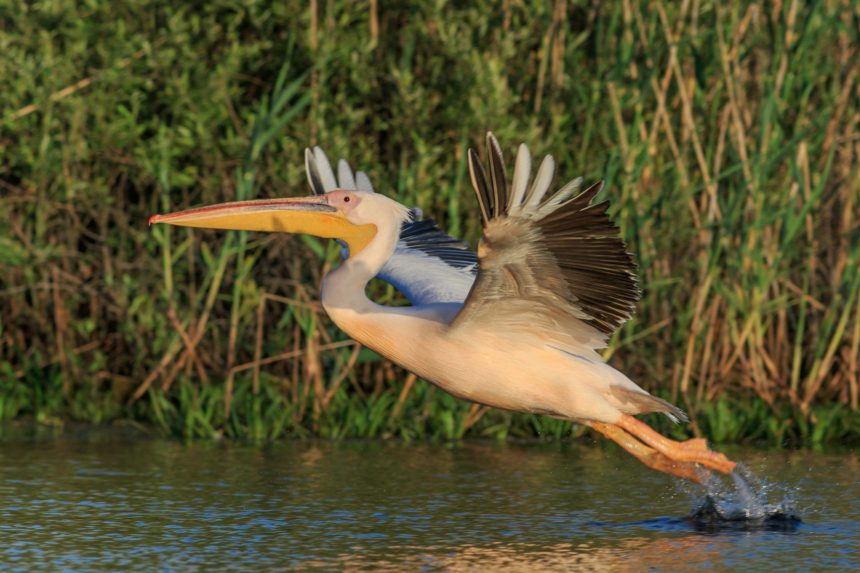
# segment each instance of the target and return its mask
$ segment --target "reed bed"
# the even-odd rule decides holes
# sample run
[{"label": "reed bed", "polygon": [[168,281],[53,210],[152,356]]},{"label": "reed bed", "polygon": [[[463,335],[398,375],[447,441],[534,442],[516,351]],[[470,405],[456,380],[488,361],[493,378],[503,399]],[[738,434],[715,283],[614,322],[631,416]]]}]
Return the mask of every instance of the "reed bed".
[{"label": "reed bed", "polygon": [[[690,411],[690,427],[662,427],[677,436],[690,432],[723,441],[818,444],[860,439],[860,81],[860,10],[851,1],[722,3],[703,0],[594,2],[377,3],[215,1],[191,10],[160,1],[132,0],[119,7],[106,3],[18,3],[0,12],[0,421],[32,417],[44,424],[132,419],[170,435],[276,438],[285,436],[447,438],[467,436],[560,438],[584,433],[565,422],[486,409],[453,399],[346,339],[327,319],[318,302],[318,283],[339,257],[335,246],[313,238],[146,227],[149,214],[227,200],[305,194],[302,149],[313,143],[369,172],[378,189],[427,212],[456,234],[476,241],[479,223],[466,176],[465,151],[492,128],[510,153],[521,140],[556,157],[562,176],[605,180],[616,220],[639,262],[644,292],[637,316],[613,338],[606,357],[647,388]],[[403,299],[381,282],[370,287],[377,301],[403,304]]]}]

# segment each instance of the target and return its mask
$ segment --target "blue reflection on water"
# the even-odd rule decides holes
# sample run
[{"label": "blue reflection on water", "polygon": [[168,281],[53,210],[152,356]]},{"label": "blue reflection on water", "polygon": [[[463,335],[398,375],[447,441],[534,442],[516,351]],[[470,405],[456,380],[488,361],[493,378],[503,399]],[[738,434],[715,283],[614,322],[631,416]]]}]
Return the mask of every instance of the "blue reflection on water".
[{"label": "blue reflection on water", "polygon": [[722,567],[814,569],[823,566],[850,568],[860,565],[860,490],[857,455],[849,451],[835,454],[740,452],[735,456],[756,463],[756,473],[799,485],[802,503],[814,507],[793,529],[703,527],[691,519],[692,497],[664,475],[653,473],[616,451],[565,445],[504,445],[469,443],[456,446],[347,443],[287,443],[262,446],[206,443],[186,445],[168,441],[57,440],[45,442],[7,442],[0,445],[0,562],[11,570],[100,568],[130,570],[217,568],[224,570],[279,568],[355,567],[379,569],[477,567],[580,568],[630,565],[678,570]]}]

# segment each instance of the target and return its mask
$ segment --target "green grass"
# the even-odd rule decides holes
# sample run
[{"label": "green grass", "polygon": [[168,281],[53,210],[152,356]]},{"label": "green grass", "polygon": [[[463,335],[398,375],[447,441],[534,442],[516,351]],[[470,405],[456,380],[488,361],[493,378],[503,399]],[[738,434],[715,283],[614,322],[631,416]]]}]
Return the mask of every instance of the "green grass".
[{"label": "green grass", "polygon": [[[317,284],[338,257],[335,247],[317,239],[146,227],[150,214],[238,198],[305,194],[302,148],[313,143],[369,172],[380,191],[421,207],[456,234],[477,240],[478,218],[465,175],[465,150],[492,128],[508,151],[525,140],[536,153],[553,152],[563,177],[605,178],[615,217],[639,261],[645,294],[636,317],[613,340],[606,356],[640,384],[690,410],[694,422],[685,430],[652,420],[674,436],[689,430],[722,441],[762,440],[772,444],[860,441],[860,178],[857,13],[841,2],[745,4],[647,2],[522,4],[479,2],[465,8],[445,3],[406,2],[372,9],[343,2],[319,2],[315,18],[306,3],[214,2],[195,10],[142,0],[123,4],[47,2],[0,8],[0,379],[0,420],[32,417],[41,422],[138,420],[171,435],[274,438],[289,436],[438,438],[540,436],[557,439],[582,430],[554,420],[472,408],[345,341],[319,308]],[[372,293],[381,303],[401,300],[393,290],[378,283]]]}]

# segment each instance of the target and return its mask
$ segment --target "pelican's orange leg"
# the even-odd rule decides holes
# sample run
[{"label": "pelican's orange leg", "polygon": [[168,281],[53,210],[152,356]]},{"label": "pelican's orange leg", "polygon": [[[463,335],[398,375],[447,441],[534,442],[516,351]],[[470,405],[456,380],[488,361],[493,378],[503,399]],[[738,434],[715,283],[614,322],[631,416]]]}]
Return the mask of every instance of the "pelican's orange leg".
[{"label": "pelican's orange leg", "polygon": [[624,414],[620,419],[617,425],[637,438],[672,460],[697,463],[712,469],[729,474],[735,469],[736,463],[731,461],[724,455],[701,446],[701,441],[696,441],[690,444],[686,442],[678,442],[665,437],[655,431],[646,424],[631,416]]},{"label": "pelican's orange leg", "polygon": [[613,441],[648,467],[702,484],[709,477],[709,473],[690,462],[674,460],[654,449],[647,446],[616,425],[594,422],[588,424],[594,429]]},{"label": "pelican's orange leg", "polygon": [[682,442],[677,442],[686,448],[700,450],[708,450],[708,443],[706,439],[700,438],[691,438]]}]

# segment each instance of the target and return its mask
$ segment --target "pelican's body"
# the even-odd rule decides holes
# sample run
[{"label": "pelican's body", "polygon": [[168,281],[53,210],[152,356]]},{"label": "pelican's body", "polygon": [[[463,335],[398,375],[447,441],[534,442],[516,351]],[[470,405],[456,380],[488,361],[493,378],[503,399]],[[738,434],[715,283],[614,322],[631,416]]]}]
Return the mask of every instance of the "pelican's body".
[{"label": "pelican's body", "polygon": [[578,421],[591,420],[614,424],[623,413],[639,413],[609,393],[604,396],[603,389],[615,385],[644,392],[624,375],[605,363],[593,349],[582,346],[575,355],[552,347],[538,335],[513,337],[481,323],[457,328],[450,324],[462,305],[455,303],[438,303],[409,307],[388,307],[376,304],[366,297],[364,287],[380,268],[363,252],[348,259],[324,279],[322,290],[322,305],[334,322],[352,338],[456,397],[503,409],[544,414]]},{"label": "pelican's body", "polygon": [[[603,361],[598,351],[612,331],[630,317],[639,294],[634,263],[605,212],[606,204],[590,204],[601,187],[596,184],[578,194],[579,178],[550,194],[554,165],[551,156],[546,157],[530,187],[531,158],[524,145],[519,148],[512,184],[507,183],[501,149],[489,134],[489,179],[473,151],[469,155],[470,174],[481,208],[485,231],[476,253],[439,230],[435,223],[375,191],[364,173],[353,174],[346,162],[339,163],[337,177],[320,148],[306,153],[306,168],[315,197],[234,203],[154,217],[153,221],[189,226],[308,233],[343,241],[345,261],[323,279],[321,303],[333,321],[353,339],[459,398],[502,409],[542,414],[587,424],[612,439],[651,467],[698,481],[703,475],[697,464],[729,473],[735,464],[708,449],[700,439],[681,443],[665,439],[631,415],[659,411],[677,420],[686,418],[678,408],[653,396]],[[414,305],[408,307],[386,307],[367,299],[366,284],[377,275],[401,289]]]}]

